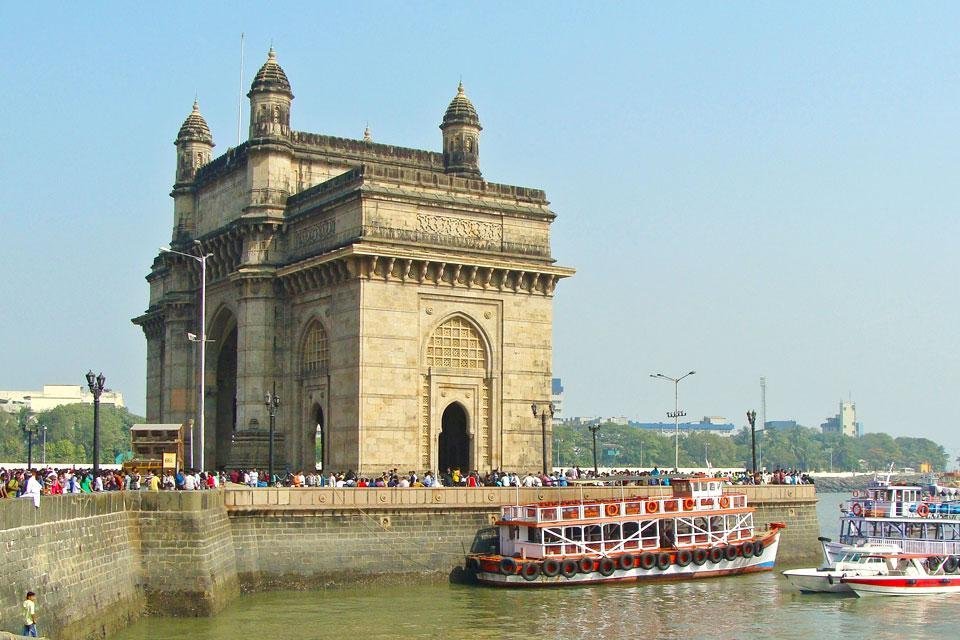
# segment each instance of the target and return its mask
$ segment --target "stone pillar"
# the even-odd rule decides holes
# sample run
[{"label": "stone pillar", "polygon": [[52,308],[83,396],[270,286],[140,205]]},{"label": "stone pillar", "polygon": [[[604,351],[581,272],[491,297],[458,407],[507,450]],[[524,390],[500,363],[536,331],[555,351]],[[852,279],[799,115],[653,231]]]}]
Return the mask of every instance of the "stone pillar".
[{"label": "stone pillar", "polygon": [[[272,277],[243,276],[239,279],[240,295],[238,302],[237,390],[237,431],[260,428],[266,430],[269,426],[269,414],[264,403],[264,392],[272,389],[273,379],[277,378],[278,385],[282,383],[274,369],[275,308],[276,302]],[[278,394],[283,390],[278,386]]]},{"label": "stone pillar", "polygon": [[194,416],[196,387],[192,344],[188,339],[186,333],[195,331],[194,309],[193,305],[184,304],[168,305],[164,327],[163,348],[164,363],[162,375],[163,389],[163,399],[160,420],[166,423],[181,423]]},{"label": "stone pillar", "polygon": [[142,327],[147,340],[146,404],[146,419],[148,423],[157,423],[161,420],[164,377],[164,366],[165,340],[163,320],[158,318],[144,323]]}]

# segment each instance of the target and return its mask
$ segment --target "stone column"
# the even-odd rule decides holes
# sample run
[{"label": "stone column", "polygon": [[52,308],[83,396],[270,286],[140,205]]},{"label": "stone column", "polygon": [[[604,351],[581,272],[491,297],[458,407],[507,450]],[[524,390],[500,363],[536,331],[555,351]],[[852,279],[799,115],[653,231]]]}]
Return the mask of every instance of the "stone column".
[{"label": "stone column", "polygon": [[269,414],[264,403],[264,391],[271,390],[275,377],[278,385],[278,393],[282,396],[282,381],[277,374],[274,364],[275,314],[276,299],[272,276],[241,274],[239,278],[237,368],[237,431],[253,429],[267,430],[269,426]]},{"label": "stone column", "polygon": [[165,423],[181,423],[194,416],[196,401],[196,388],[193,352],[193,345],[188,339],[186,333],[195,331],[194,305],[180,303],[167,306],[166,320],[164,324],[163,351],[164,361],[162,378],[163,382],[163,399],[160,420]]}]

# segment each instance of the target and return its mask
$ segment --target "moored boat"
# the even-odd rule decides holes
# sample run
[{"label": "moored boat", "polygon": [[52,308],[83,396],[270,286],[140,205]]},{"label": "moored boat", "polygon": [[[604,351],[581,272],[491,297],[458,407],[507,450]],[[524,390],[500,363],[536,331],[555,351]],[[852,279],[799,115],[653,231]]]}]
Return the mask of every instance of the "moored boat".
[{"label": "moored boat", "polygon": [[914,554],[893,554],[883,556],[884,561],[888,566],[888,570],[882,574],[870,576],[845,576],[841,581],[847,585],[860,597],[879,595],[899,596],[908,595],[925,595],[955,593],[960,593],[960,574],[947,572],[949,558],[931,557]]},{"label": "moored boat", "polygon": [[866,489],[854,491],[852,497],[841,505],[840,532],[839,540],[828,542],[826,549],[830,562],[837,560],[846,547],[864,543],[897,545],[903,552],[929,556],[960,556],[960,502],[929,493],[922,486],[891,483],[890,473],[876,476]]},{"label": "moored boat", "polygon": [[754,532],[753,507],[748,506],[745,493],[723,493],[723,481],[718,478],[673,479],[671,496],[634,496],[615,499],[544,502],[504,507],[489,549],[473,549],[465,563],[481,583],[499,586],[573,585],[604,582],[647,580],[681,580],[771,570],[776,558],[783,523],[771,523],[765,531]]},{"label": "moored boat", "polygon": [[843,577],[880,575],[888,572],[888,565],[881,554],[895,554],[900,552],[899,548],[893,545],[880,545],[867,543],[862,545],[846,547],[837,560],[832,562],[828,560],[826,564],[819,567],[787,570],[782,572],[794,587],[804,592],[845,593],[852,593],[850,586],[842,581]]}]

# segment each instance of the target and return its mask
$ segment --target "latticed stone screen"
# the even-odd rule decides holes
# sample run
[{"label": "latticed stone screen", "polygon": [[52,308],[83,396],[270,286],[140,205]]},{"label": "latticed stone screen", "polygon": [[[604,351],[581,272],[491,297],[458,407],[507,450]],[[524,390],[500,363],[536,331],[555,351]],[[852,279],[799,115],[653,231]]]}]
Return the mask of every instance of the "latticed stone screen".
[{"label": "latticed stone screen", "polygon": [[444,367],[466,369],[484,369],[486,365],[484,348],[479,335],[475,329],[462,318],[455,317],[446,321],[436,329],[431,337],[427,347],[427,366]]},{"label": "latticed stone screen", "polygon": [[319,322],[314,322],[308,331],[304,347],[303,366],[303,375],[315,375],[323,373],[328,370],[329,360],[329,351],[327,335],[325,330]]}]

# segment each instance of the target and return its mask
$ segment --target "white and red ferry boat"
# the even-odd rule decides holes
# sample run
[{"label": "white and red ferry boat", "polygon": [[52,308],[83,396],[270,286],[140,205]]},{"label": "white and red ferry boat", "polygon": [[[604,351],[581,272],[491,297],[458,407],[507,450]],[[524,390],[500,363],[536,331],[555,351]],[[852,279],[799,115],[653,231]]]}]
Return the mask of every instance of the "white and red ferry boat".
[{"label": "white and red ferry boat", "polygon": [[753,521],[754,508],[748,505],[745,493],[723,493],[723,481],[718,478],[672,479],[672,496],[632,497],[614,499],[543,502],[505,507],[485,550],[475,544],[465,563],[481,583],[499,586],[575,585],[604,582],[647,580],[680,580],[772,570],[776,557],[783,523],[771,523],[765,531],[756,534]]},{"label": "white and red ferry boat", "polygon": [[949,571],[951,563],[955,572],[957,566],[948,559],[914,554],[892,554],[881,556],[888,568],[882,574],[872,575],[844,576],[840,581],[861,597],[879,595],[889,595],[894,596],[943,594],[960,592],[960,576]]},{"label": "white and red ferry boat", "polygon": [[866,489],[854,491],[852,497],[841,505],[840,534],[838,541],[828,541],[824,546],[829,562],[837,561],[847,547],[866,543],[895,545],[904,552],[925,556],[960,557],[960,501],[943,499],[920,486],[891,483],[889,473],[876,476]]}]

